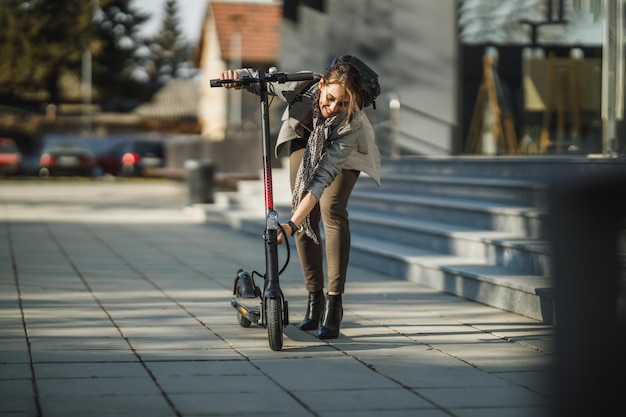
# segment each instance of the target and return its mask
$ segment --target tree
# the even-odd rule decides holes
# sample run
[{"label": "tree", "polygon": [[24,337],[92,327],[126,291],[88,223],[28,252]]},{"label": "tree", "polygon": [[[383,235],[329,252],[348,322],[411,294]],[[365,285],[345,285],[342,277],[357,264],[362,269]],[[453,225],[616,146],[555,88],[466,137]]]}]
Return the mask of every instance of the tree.
[{"label": "tree", "polygon": [[105,97],[118,97],[136,93],[138,83],[132,79],[132,72],[139,64],[136,58],[136,51],[143,45],[138,33],[140,25],[146,21],[149,16],[142,15],[131,6],[131,0],[28,0],[0,0],[0,67],[0,94],[5,100],[22,101],[26,98],[54,103],[61,102],[59,82],[63,74],[74,73],[80,78],[83,53],[89,49],[93,58],[93,85]]},{"label": "tree", "polygon": [[171,78],[183,78],[187,76],[193,49],[181,30],[180,26],[179,11],[177,0],[166,0],[164,8],[164,16],[158,34],[149,41],[150,55],[146,67],[146,71],[152,83],[162,83]]},{"label": "tree", "polygon": [[125,98],[137,98],[142,96],[145,90],[139,81],[134,78],[134,74],[142,65],[142,59],[139,52],[146,45],[139,33],[141,25],[147,21],[150,16],[141,13],[133,7],[130,0],[99,0],[99,7],[94,10],[93,22],[95,27],[94,37],[89,44],[93,55],[93,84],[98,89],[102,100],[107,100],[116,107]]},{"label": "tree", "polygon": [[22,1],[16,0],[4,0],[0,9],[0,26],[2,29],[0,32],[0,55],[2,58],[0,61],[0,93],[13,93],[18,86],[22,85],[31,77],[32,65],[34,52],[31,44],[27,40],[30,36],[28,28],[32,27],[27,8],[22,6]]},{"label": "tree", "polygon": [[90,32],[90,4],[79,0],[59,0],[53,3],[43,0],[22,1],[18,0],[3,0],[0,10],[0,26],[7,29],[0,32],[0,54],[3,58],[0,67],[0,92],[14,94],[19,90],[32,92],[43,88],[48,91],[52,103],[58,101],[58,80],[62,70],[75,68],[80,62],[80,47],[83,42],[82,35]]}]

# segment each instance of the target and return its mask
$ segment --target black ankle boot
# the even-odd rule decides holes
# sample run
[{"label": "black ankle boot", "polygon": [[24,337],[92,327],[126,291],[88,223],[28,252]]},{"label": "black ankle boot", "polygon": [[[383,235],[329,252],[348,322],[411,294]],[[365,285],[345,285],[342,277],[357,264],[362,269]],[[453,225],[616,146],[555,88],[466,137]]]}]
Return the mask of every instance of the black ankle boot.
[{"label": "black ankle boot", "polygon": [[321,318],[324,305],[324,294],[323,289],[313,292],[309,293],[308,303],[307,310],[304,320],[301,322],[300,327],[301,330],[316,330],[319,326]]},{"label": "black ankle boot", "polygon": [[319,337],[322,339],[326,339],[337,338],[339,334],[340,324],[343,316],[342,299],[341,293],[336,295],[328,295],[326,300],[322,322],[319,332]]}]

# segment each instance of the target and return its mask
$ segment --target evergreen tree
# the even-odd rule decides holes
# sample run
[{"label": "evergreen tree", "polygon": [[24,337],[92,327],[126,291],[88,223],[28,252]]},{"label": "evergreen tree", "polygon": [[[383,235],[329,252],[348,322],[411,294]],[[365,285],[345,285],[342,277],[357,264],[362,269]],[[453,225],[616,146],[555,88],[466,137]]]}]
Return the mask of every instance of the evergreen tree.
[{"label": "evergreen tree", "polygon": [[141,98],[143,91],[141,84],[134,78],[134,73],[142,66],[142,61],[138,52],[145,44],[139,33],[141,25],[147,21],[150,16],[141,13],[132,6],[132,0],[99,0],[99,7],[94,12],[95,36],[91,43],[93,57],[92,72],[93,83],[98,88],[101,99],[117,108],[124,98]]},{"label": "evergreen tree", "polygon": [[25,84],[30,79],[34,61],[34,53],[32,43],[28,41],[31,37],[31,34],[33,19],[29,17],[28,7],[24,6],[21,0],[2,0],[0,11],[0,54],[3,57],[0,60],[0,94],[12,94],[16,89]]},{"label": "evergreen tree", "polygon": [[0,93],[13,95],[20,91],[31,92],[43,89],[47,91],[52,102],[58,102],[59,97],[58,80],[64,70],[74,70],[80,66],[82,46],[85,42],[85,37],[90,31],[90,3],[78,0],[58,0],[54,2],[42,0],[2,0],[0,7],[0,25],[3,29],[0,33],[0,54],[3,58],[0,64]]},{"label": "evergreen tree", "polygon": [[166,0],[164,7],[164,15],[159,32],[149,43],[150,55],[146,68],[150,80],[154,83],[163,83],[169,79],[185,77],[185,70],[188,69],[192,53],[192,47],[185,37],[180,27],[179,8],[176,0]]},{"label": "evergreen tree", "polygon": [[150,16],[142,15],[132,7],[130,0],[0,0],[0,82],[0,96],[4,102],[32,97],[35,92],[39,98],[43,91],[47,97],[39,99],[59,104],[60,99],[59,80],[65,72],[75,73],[80,79],[83,54],[88,47],[92,57],[94,89],[101,92],[105,98],[117,98],[136,94],[138,83],[132,79],[132,73],[138,66],[136,51],[143,45],[138,33],[141,24]]}]

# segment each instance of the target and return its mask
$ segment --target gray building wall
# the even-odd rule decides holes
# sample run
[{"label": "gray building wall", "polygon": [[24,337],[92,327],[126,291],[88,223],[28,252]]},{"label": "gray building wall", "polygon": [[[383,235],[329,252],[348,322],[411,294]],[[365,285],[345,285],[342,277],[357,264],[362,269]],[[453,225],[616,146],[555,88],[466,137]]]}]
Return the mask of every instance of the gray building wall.
[{"label": "gray building wall", "polygon": [[[377,110],[367,109],[368,114],[377,128],[379,145],[383,154],[392,153],[394,136],[400,154],[413,155],[447,155],[459,152],[459,62],[457,20],[457,0],[393,0],[389,1],[363,0],[286,1],[287,6],[297,7],[296,20],[285,15],[281,45],[280,69],[286,71],[309,69],[321,72],[333,57],[346,54],[356,55],[367,63],[379,74],[382,93],[377,102]],[[400,103],[399,120],[396,136],[390,124],[390,100],[397,97]]]}]

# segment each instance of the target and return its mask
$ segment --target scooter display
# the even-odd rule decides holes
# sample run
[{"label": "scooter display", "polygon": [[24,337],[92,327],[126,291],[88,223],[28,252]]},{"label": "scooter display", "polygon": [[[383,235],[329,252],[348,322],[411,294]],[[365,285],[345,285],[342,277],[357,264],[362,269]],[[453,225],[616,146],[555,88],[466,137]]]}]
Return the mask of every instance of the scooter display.
[{"label": "scooter display", "polygon": [[[262,121],[261,128],[265,214],[265,230],[263,235],[265,254],[265,274],[254,271],[250,273],[242,269],[238,270],[235,277],[231,305],[235,308],[239,325],[243,327],[250,327],[253,323],[258,324],[267,329],[269,345],[272,350],[279,351],[283,349],[283,328],[289,324],[288,303],[281,289],[279,277],[288,265],[289,259],[289,240],[285,239],[287,258],[283,267],[279,270],[278,247],[277,237],[281,226],[274,206],[271,156],[269,110],[270,106],[268,88],[273,82],[282,83],[294,81],[316,80],[319,76],[312,72],[294,73],[279,72],[275,67],[271,67],[267,72],[262,70],[256,71],[256,77],[244,76],[238,79],[214,79],[210,80],[211,87],[222,87],[226,84],[237,84],[243,87],[248,87],[256,83],[260,100],[260,110]],[[255,274],[263,278],[263,288],[258,287],[254,279]],[[254,305],[254,300],[259,302]]]}]

